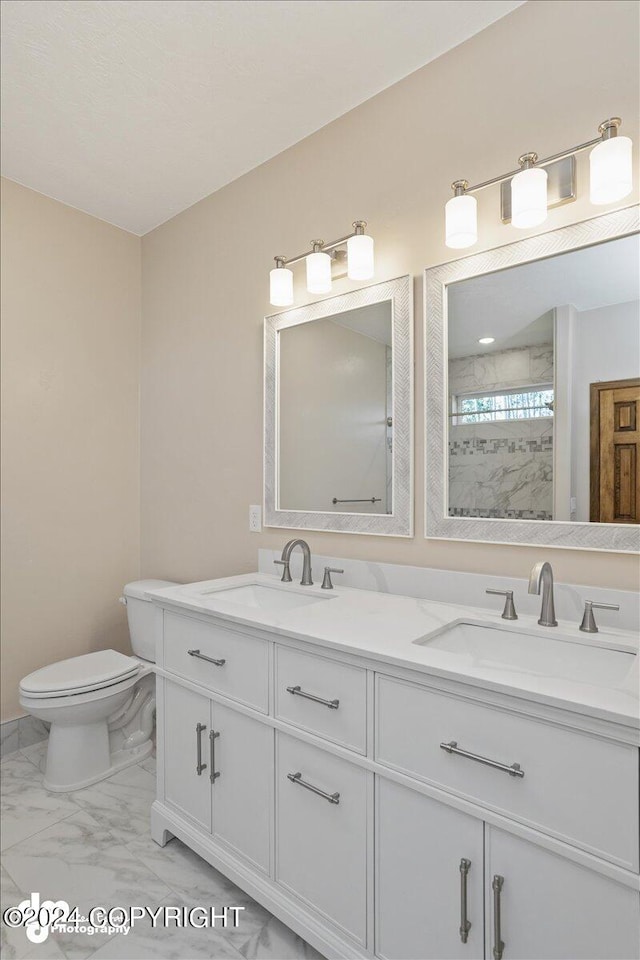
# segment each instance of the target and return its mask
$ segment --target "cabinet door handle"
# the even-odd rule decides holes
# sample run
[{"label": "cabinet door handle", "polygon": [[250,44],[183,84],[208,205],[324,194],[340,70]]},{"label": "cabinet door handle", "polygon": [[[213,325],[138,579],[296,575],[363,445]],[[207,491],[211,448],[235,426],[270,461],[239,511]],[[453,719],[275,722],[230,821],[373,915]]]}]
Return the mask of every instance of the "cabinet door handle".
[{"label": "cabinet door handle", "polygon": [[217,666],[222,666],[226,663],[226,659],[217,659],[201,654],[200,649],[191,649],[187,651],[189,655],[213,664]]},{"label": "cabinet door handle", "polygon": [[509,765],[469,752],[458,747],[457,741],[441,742],[439,747],[450,754],[455,754],[467,758],[496,769],[506,772],[513,777],[523,778],[525,774],[518,763],[514,763]]},{"label": "cabinet door handle", "polygon": [[202,771],[207,768],[207,764],[202,762],[202,732],[206,729],[206,725],[197,722],[196,727],[196,740],[197,756],[196,771],[198,776],[202,775]]},{"label": "cabinet door handle", "polygon": [[339,804],[340,793],[337,792],[330,794],[315,786],[303,780],[301,772],[296,772],[295,774],[287,773],[287,777],[292,783],[297,784],[327,800],[330,803],[335,804]]},{"label": "cabinet door handle", "polygon": [[460,928],[459,932],[462,943],[467,943],[469,931],[472,925],[467,916],[467,878],[471,865],[471,861],[465,858],[461,858],[459,866],[460,874],[460,889],[461,911]]},{"label": "cabinet door handle", "polygon": [[494,875],[492,882],[493,897],[494,903],[494,939],[493,956],[494,960],[502,960],[505,945],[501,938],[501,893],[505,878],[499,875]]},{"label": "cabinet door handle", "polygon": [[326,706],[331,709],[338,709],[339,705],[339,699],[328,700],[303,691],[300,685],[295,686],[288,686],[286,689],[290,694],[299,696]]},{"label": "cabinet door handle", "polygon": [[215,741],[220,735],[218,731],[211,730],[209,734],[210,744],[210,762],[211,766],[210,775],[210,782],[213,784],[217,778],[221,775],[220,772],[215,770]]}]

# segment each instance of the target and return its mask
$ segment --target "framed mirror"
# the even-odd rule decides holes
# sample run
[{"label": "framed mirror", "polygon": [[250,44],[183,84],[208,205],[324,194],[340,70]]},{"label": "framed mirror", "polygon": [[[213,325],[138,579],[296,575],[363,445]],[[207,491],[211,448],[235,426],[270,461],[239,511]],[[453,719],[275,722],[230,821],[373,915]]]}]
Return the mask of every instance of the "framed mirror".
[{"label": "framed mirror", "polygon": [[265,526],[412,537],[412,457],[413,331],[411,277],[405,276],[265,318],[265,359],[264,512]]},{"label": "framed mirror", "polygon": [[425,273],[426,495],[426,537],[632,552],[640,547],[640,209],[636,206],[429,269]]}]

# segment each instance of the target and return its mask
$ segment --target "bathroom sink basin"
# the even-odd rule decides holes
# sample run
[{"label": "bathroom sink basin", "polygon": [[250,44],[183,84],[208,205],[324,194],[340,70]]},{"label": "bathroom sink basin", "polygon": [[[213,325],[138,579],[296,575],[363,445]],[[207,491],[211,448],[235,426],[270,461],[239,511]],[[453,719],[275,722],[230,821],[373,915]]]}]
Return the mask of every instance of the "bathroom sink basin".
[{"label": "bathroom sink basin", "polygon": [[602,686],[611,686],[623,681],[635,663],[635,651],[610,647],[557,636],[546,636],[498,628],[490,624],[484,625],[460,622],[450,626],[434,636],[418,639],[414,643],[458,655],[467,666],[556,678]]},{"label": "bathroom sink basin", "polygon": [[202,591],[201,595],[213,601],[224,601],[255,609],[260,609],[270,612],[281,612],[331,599],[331,597],[320,596],[316,594],[306,595],[285,589],[258,584],[246,584],[226,589],[213,589]]}]

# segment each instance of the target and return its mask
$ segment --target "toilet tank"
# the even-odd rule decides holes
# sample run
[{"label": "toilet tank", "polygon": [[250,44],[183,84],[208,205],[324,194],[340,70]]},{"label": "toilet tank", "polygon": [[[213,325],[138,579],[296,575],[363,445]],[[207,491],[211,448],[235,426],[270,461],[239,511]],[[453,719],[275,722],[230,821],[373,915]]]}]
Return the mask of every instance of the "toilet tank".
[{"label": "toilet tank", "polygon": [[154,605],[145,595],[147,590],[158,589],[177,585],[173,582],[161,580],[142,580],[129,583],[124,587],[122,601],[126,606],[131,645],[134,654],[142,659],[152,662],[156,661],[154,627]]}]

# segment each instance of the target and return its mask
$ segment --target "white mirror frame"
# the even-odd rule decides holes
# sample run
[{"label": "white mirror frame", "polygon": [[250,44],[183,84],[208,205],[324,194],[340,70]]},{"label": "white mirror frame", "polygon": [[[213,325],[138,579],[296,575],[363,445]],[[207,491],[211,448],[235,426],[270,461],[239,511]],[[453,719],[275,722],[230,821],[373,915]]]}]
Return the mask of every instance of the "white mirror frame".
[{"label": "white mirror frame", "polygon": [[448,343],[447,286],[452,283],[640,232],[639,205],[634,206],[431,268],[425,271],[424,301],[425,333],[425,423],[426,434],[425,497],[425,536],[429,538],[462,540],[616,552],[637,552],[640,542],[640,525],[559,521],[448,517]]},{"label": "white mirror frame", "polygon": [[[265,317],[264,330],[265,380],[264,385],[264,526],[402,537],[413,537],[413,333],[412,284],[410,276],[403,276],[284,312]],[[392,388],[393,403],[392,513],[376,514],[285,510],[277,509],[279,456],[278,449],[278,332],[283,329],[376,303],[391,300],[392,312]]]}]

